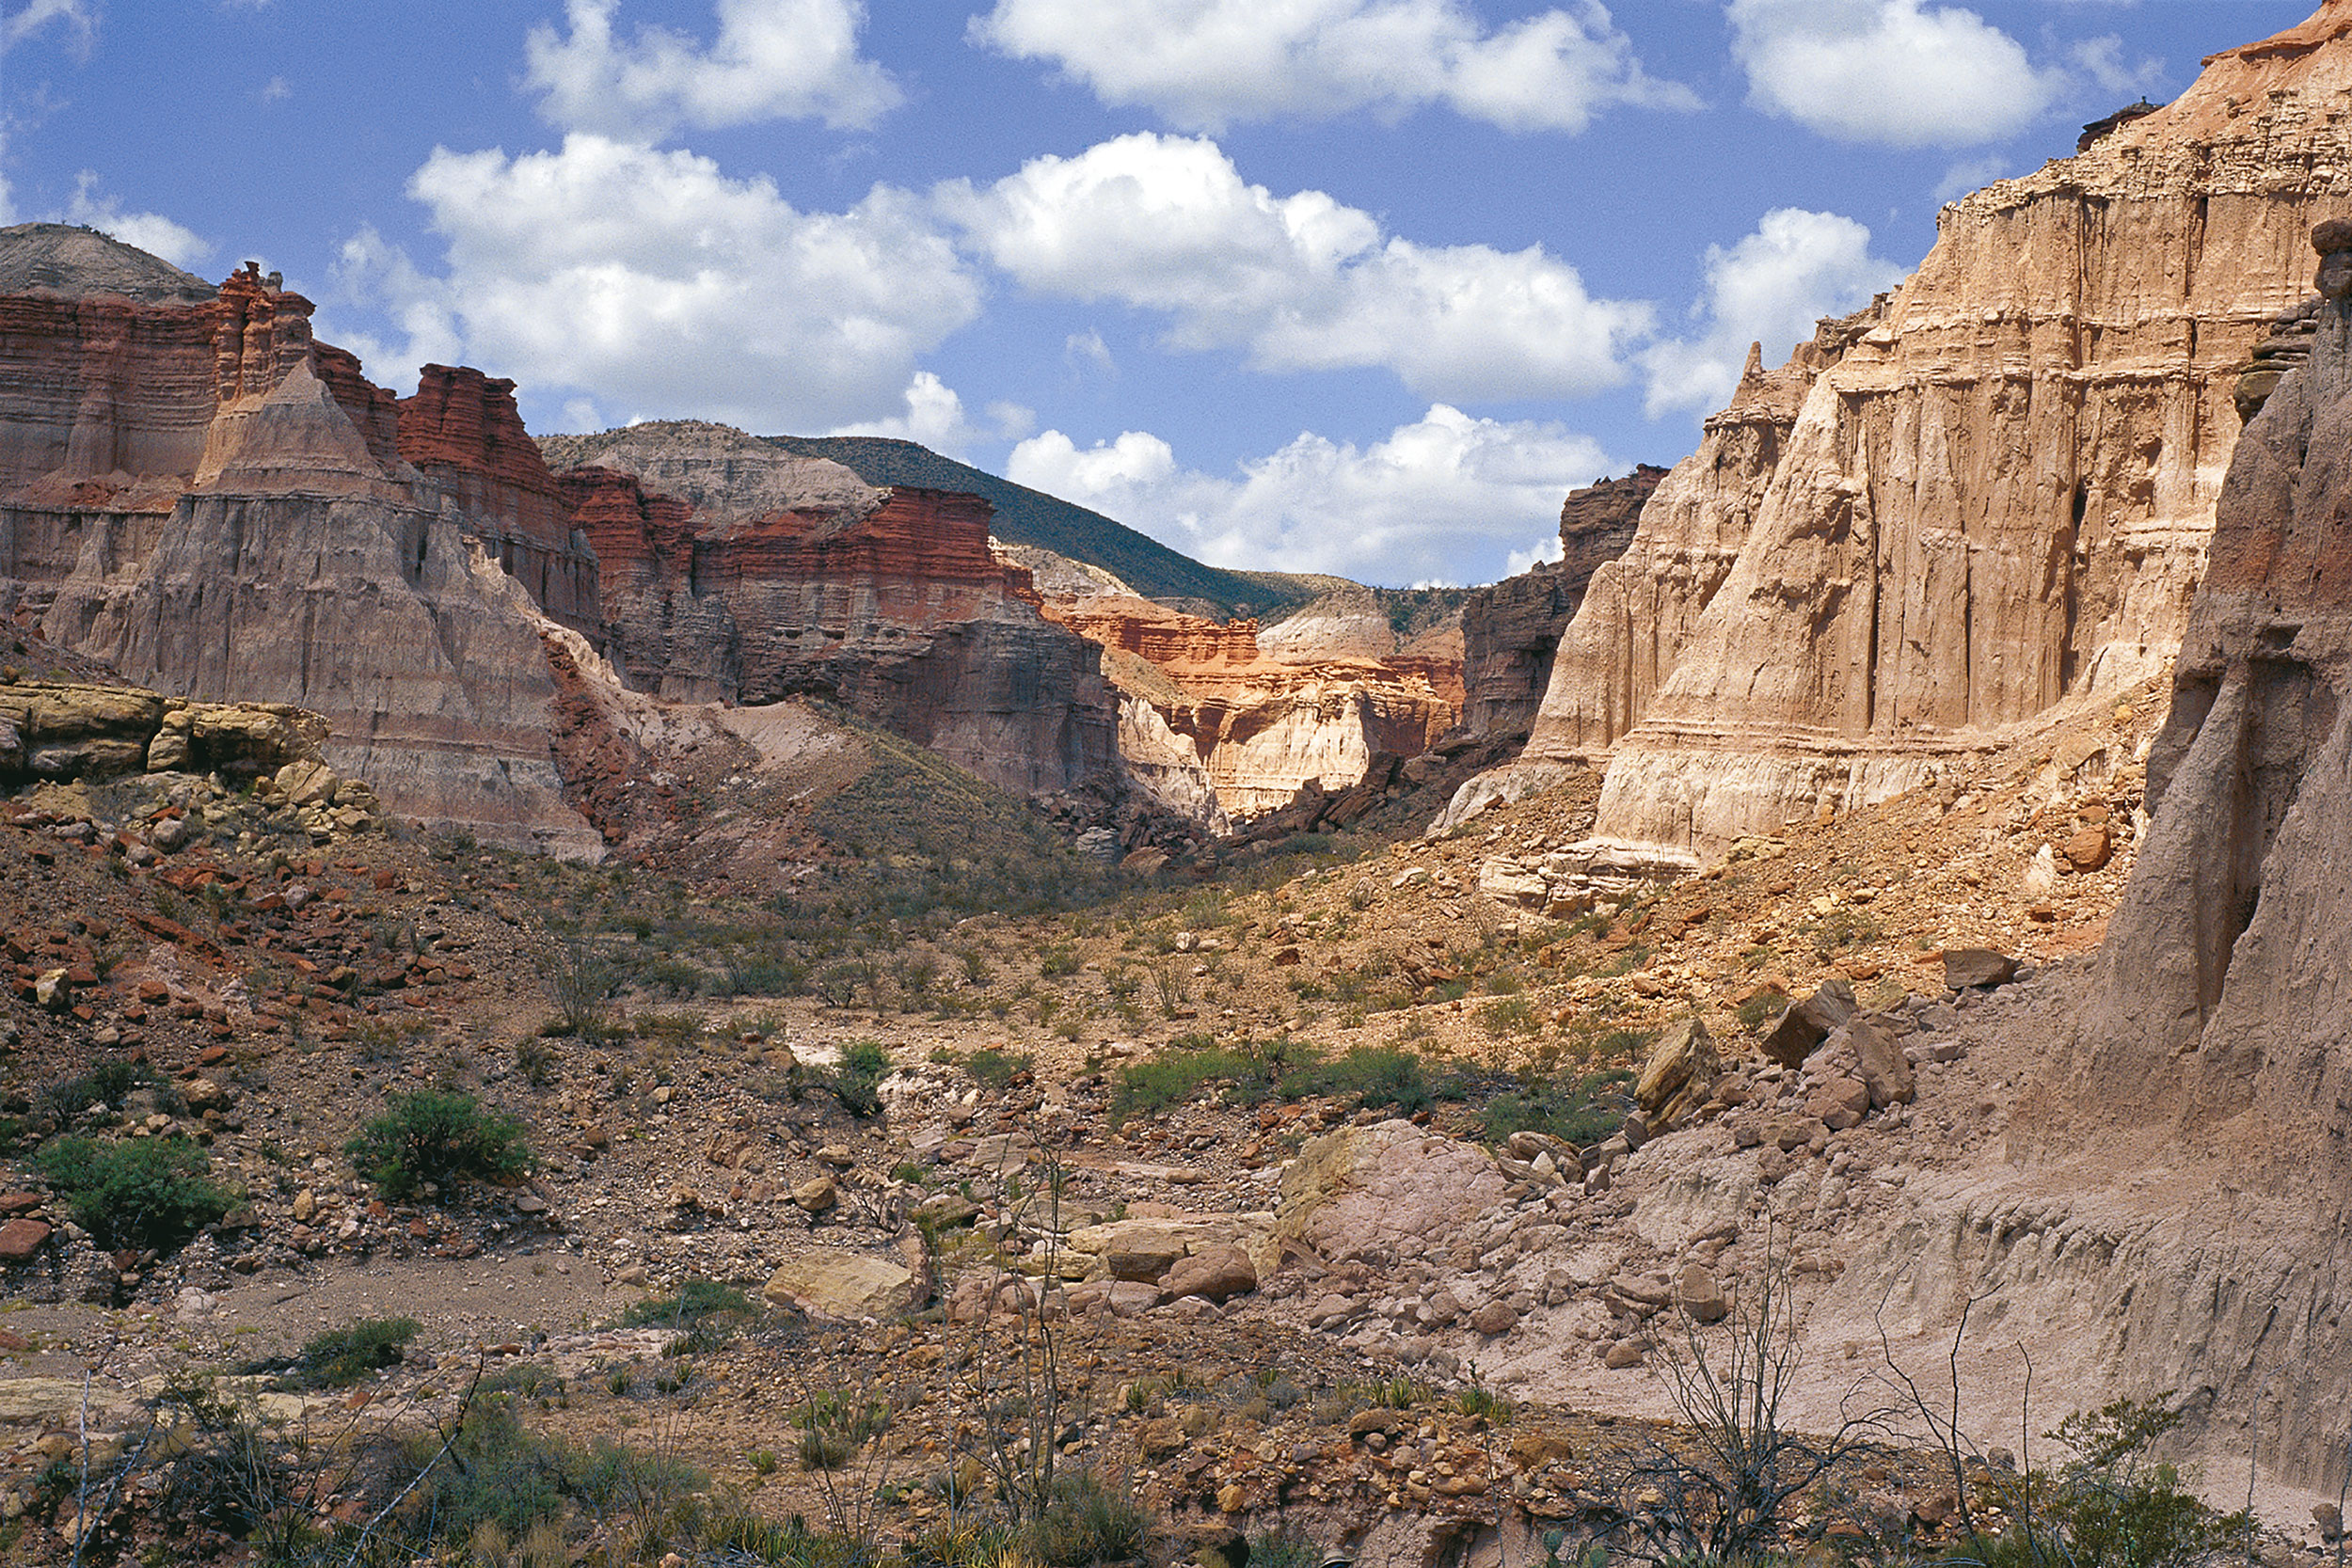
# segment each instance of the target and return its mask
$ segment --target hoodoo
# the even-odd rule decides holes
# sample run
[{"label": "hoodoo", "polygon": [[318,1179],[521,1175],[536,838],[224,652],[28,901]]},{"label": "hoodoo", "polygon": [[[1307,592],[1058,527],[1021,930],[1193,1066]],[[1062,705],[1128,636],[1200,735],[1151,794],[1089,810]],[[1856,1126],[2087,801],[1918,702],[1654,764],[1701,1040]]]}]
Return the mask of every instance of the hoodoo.
[{"label": "hoodoo", "polygon": [[2297,29],[2213,56],[2194,87],[2169,106],[2121,121],[2077,154],[1947,207],[1936,245],[1915,276],[1867,311],[1824,327],[1776,372],[1753,359],[1730,407],[1708,421],[1704,442],[1660,487],[1624,560],[1600,569],[1565,638],[1526,755],[1533,762],[1611,755],[1597,832],[1687,851],[1884,798],[1929,777],[1938,761],[2071,698],[2117,689],[2157,672],[2179,644],[2240,417],[2232,403],[2238,370],[2275,315],[2302,293],[2306,230],[2352,187],[2352,127],[2339,112],[2352,71],[2352,2],[2333,0]]}]

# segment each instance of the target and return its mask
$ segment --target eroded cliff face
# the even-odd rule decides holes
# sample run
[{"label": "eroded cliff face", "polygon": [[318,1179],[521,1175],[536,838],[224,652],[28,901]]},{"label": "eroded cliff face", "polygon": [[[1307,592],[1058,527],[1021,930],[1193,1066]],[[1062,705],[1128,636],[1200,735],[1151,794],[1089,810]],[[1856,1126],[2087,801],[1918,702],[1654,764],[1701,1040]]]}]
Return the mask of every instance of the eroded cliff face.
[{"label": "eroded cliff face", "polygon": [[2352,75],[2352,4],[2332,0],[2308,24],[2281,37],[2217,55],[2179,102],[2116,127],[2077,156],[1979,192],[1944,212],[1939,241],[1916,275],[1874,310],[1825,329],[1776,372],[1754,364],[1731,407],[1708,421],[1703,446],[1661,485],[1624,560],[1599,571],[1565,636],[1527,754],[1533,760],[1589,757],[1613,747],[1597,830],[1601,835],[1690,849],[1888,796],[1925,778],[1938,758],[2074,696],[2103,693],[2152,673],[2178,646],[2237,426],[2234,374],[2275,314],[2301,293],[2308,226],[2352,186],[2352,127],[2339,112]]},{"label": "eroded cliff face", "polygon": [[[401,456],[400,409],[389,393],[367,382],[353,356],[313,340],[308,301],[249,267],[213,291],[175,283],[150,257],[62,225],[25,225],[0,232],[0,274],[40,280],[0,301],[0,609],[38,624],[47,641],[112,664],[128,678],[177,695],[294,704],[324,715],[333,730],[323,750],[337,773],[367,778],[389,810],[511,844],[594,853],[598,841],[563,799],[546,738],[551,686],[537,639],[538,608],[482,547],[505,523],[496,509],[449,502]],[[125,279],[142,297],[98,292]]]},{"label": "eroded cliff face", "polygon": [[1092,647],[1040,616],[1027,573],[989,548],[990,505],[978,497],[911,488],[875,489],[837,464],[795,455],[726,426],[674,422],[548,440],[569,513],[599,560],[611,659],[633,688],[676,701],[764,704],[797,695],[830,696],[988,780],[1022,794],[1070,789],[1115,768],[1118,714]]},{"label": "eroded cliff face", "polygon": [[1335,794],[1359,784],[1379,762],[1421,755],[1453,724],[1461,702],[1460,661],[1447,647],[1378,655],[1313,655],[1291,639],[1280,655],[1267,652],[1253,621],[1216,622],[1123,594],[1047,600],[1044,613],[1104,648],[1104,670],[1131,699],[1150,705],[1157,723],[1131,711],[1122,721],[1121,736],[1136,776],[1172,806],[1209,822],[1212,813],[1241,820],[1287,807],[1305,786]]},{"label": "eroded cliff face", "polygon": [[2147,798],[2154,817],[2106,938],[2077,1022],[2023,1106],[2011,1153],[2068,1173],[2086,1219],[2104,1198],[2163,1192],[2168,1208],[2106,1265],[2101,1346],[2119,1387],[2181,1388],[2194,1432],[2258,1442],[2265,1464],[2290,1483],[2335,1489],[2344,1474],[2352,1390],[2312,1369],[2344,1366],[2352,1342],[2342,1314],[2344,1227],[2351,1220],[2352,1068],[2344,1023],[2352,1008],[2352,220],[2320,224],[2312,238],[2324,256],[2306,365],[2284,375],[2237,445],[2219,498],[2209,562],[2176,663],[2170,713],[2148,757]]},{"label": "eroded cliff face", "polygon": [[1550,681],[1562,638],[1597,576],[1624,553],[1634,539],[1643,510],[1668,473],[1665,468],[1641,464],[1631,474],[1572,491],[1564,502],[1560,530],[1563,558],[1471,593],[1461,612],[1465,693],[1460,722],[1466,734],[1483,737],[1530,734]]}]

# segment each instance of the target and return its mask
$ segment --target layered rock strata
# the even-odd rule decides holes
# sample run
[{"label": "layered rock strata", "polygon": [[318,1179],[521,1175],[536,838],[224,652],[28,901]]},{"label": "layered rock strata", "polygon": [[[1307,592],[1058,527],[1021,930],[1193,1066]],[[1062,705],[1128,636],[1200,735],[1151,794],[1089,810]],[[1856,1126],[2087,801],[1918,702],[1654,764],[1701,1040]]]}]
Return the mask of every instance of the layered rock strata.
[{"label": "layered rock strata", "polygon": [[1549,683],[1561,640],[1597,572],[1622,555],[1634,538],[1644,506],[1668,474],[1665,468],[1642,464],[1625,478],[1608,478],[1570,493],[1563,505],[1560,528],[1562,558],[1470,594],[1459,617],[1464,647],[1462,729],[1472,736],[1524,736],[1531,731]]},{"label": "layered rock strata", "polygon": [[248,266],[203,299],[178,286],[152,302],[98,291],[119,277],[143,277],[139,253],[103,241],[90,285],[56,259],[92,248],[55,225],[0,231],[0,275],[23,253],[39,258],[45,286],[0,300],[0,609],[38,625],[47,641],[107,662],[131,680],[177,696],[295,704],[323,715],[333,730],[323,750],[337,773],[367,777],[391,810],[503,842],[593,853],[597,840],[563,800],[546,738],[551,683],[538,644],[538,607],[485,552],[478,535],[512,527],[494,509],[453,504],[402,457],[398,404],[364,378],[356,357],[312,338],[310,302]]},{"label": "layered rock strata", "polygon": [[1835,325],[1769,375],[1754,361],[1730,408],[1708,421],[1703,446],[1661,485],[1623,562],[1599,572],[1563,641],[1528,757],[1590,757],[1613,748],[1598,831],[1608,837],[1697,847],[1885,797],[1925,778],[1940,757],[2072,697],[2114,689],[2154,672],[2178,644],[2239,419],[2231,399],[2248,353],[2301,289],[2304,230],[2347,184],[2352,130],[2338,110],[2352,77],[2352,6],[2333,0],[2301,28],[2212,57],[2196,85],[2173,104],[2120,124],[2074,157],[1979,192],[1943,213],[1938,243],[1915,277],[1870,312]]},{"label": "layered rock strata", "polygon": [[[1276,657],[1263,651],[1254,621],[1215,622],[1124,594],[1047,601],[1045,614],[1104,648],[1104,669],[1128,696],[1120,731],[1133,771],[1173,807],[1187,804],[1202,821],[1218,813],[1239,821],[1289,807],[1304,789],[1338,794],[1403,758],[1422,754],[1453,724],[1460,702],[1459,661],[1441,654],[1405,653],[1374,657]],[[1147,704],[1156,717],[1146,720],[1136,703]]]},{"label": "layered rock strata", "polygon": [[466,519],[466,527],[548,616],[601,645],[603,627],[597,559],[569,515],[564,492],[522,422],[514,399],[515,383],[471,368],[428,364],[421,369],[418,392],[398,404],[399,454]]},{"label": "layered rock strata", "polygon": [[599,561],[610,658],[632,688],[676,701],[766,704],[789,696],[828,696],[1001,786],[1022,793],[1065,790],[1115,768],[1118,715],[1092,647],[1040,616],[1028,574],[990,550],[990,505],[978,497],[911,488],[875,489],[832,461],[800,457],[726,426],[675,422],[549,441],[567,510]]}]

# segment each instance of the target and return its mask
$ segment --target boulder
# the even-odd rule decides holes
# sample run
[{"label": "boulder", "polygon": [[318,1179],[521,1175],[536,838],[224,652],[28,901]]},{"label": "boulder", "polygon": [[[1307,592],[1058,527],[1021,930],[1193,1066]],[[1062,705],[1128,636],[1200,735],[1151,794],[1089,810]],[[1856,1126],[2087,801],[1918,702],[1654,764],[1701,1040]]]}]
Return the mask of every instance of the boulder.
[{"label": "boulder", "polygon": [[1702,1263],[1693,1261],[1685,1265],[1677,1277],[1676,1297],[1677,1304],[1699,1323],[1713,1323],[1721,1321],[1729,1314],[1730,1304],[1714,1274]]},{"label": "boulder", "polygon": [[2106,822],[2085,824],[2067,838],[2061,852],[2068,863],[2076,873],[2087,873],[2102,869],[2111,858],[2112,845],[2110,831]]},{"label": "boulder", "polygon": [[1994,987],[2007,983],[2014,976],[2017,967],[2016,960],[1996,951],[1983,948],[1947,949],[1942,955],[1946,988],[1954,990]]},{"label": "boulder", "polygon": [[813,1216],[824,1213],[834,1208],[838,1201],[837,1184],[831,1176],[821,1174],[793,1188],[791,1197],[794,1204],[803,1212]]},{"label": "boulder", "polygon": [[1915,1076],[1896,1034],[1883,1022],[1867,1015],[1855,1018],[1847,1027],[1856,1064],[1856,1074],[1867,1088],[1871,1109],[1882,1110],[1893,1105],[1912,1102],[1915,1095]]},{"label": "boulder", "polygon": [[1258,1276],[1246,1249],[1230,1243],[1184,1258],[1169,1268],[1160,1284],[1163,1303],[1197,1296],[1216,1303],[1257,1290]]},{"label": "boulder", "polygon": [[811,1317],[844,1322],[892,1320],[921,1306],[918,1275],[898,1263],[872,1255],[816,1247],[777,1267],[762,1291],[770,1303],[797,1309]]},{"label": "boulder", "polygon": [[1483,1220],[1505,1203],[1508,1183],[1489,1156],[1473,1146],[1427,1133],[1407,1122],[1393,1119],[1370,1126],[1346,1127],[1310,1142],[1284,1166],[1274,1231],[1277,1242],[1300,1242],[1327,1260],[1418,1255],[1450,1246],[1471,1222]]},{"label": "boulder", "polygon": [[1708,1093],[1722,1066],[1702,1021],[1692,1017],[1673,1025],[1653,1048],[1636,1085],[1634,1098],[1653,1126],[1666,1126]]},{"label": "boulder", "polygon": [[16,1217],[0,1224],[0,1262],[21,1262],[31,1257],[49,1240],[53,1227],[45,1222],[28,1217]]},{"label": "boulder", "polygon": [[1809,997],[1786,1008],[1763,1040],[1763,1051],[1772,1060],[1787,1068],[1799,1068],[1833,1029],[1842,1026],[1853,1016],[1858,1007],[1850,984],[1842,978],[1829,978]]},{"label": "boulder", "polygon": [[1859,1079],[1841,1075],[1826,1081],[1806,1101],[1805,1112],[1810,1117],[1816,1117],[1832,1132],[1843,1131],[1856,1125],[1864,1119],[1870,1108],[1870,1092]]}]

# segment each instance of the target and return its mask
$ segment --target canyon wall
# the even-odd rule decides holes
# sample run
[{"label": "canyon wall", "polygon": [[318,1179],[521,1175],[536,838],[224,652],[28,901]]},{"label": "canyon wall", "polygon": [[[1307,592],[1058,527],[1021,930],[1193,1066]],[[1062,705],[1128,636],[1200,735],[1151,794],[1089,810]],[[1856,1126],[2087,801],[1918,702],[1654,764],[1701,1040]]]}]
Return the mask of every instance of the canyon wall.
[{"label": "canyon wall", "polygon": [[2352,1391],[2335,1372],[2352,1359],[2343,1305],[2352,1265],[2344,1242],[2352,1217],[2352,1066],[2344,1022],[2352,1010],[2352,221],[2318,226],[2323,303],[2308,314],[2308,363],[2283,375],[2236,445],[2218,499],[2209,560],[2175,663],[2170,712],[2146,760],[2150,826],[2086,984],[2069,978],[2016,1026],[2051,1035],[2044,1058],[2024,1073],[2004,1154],[1901,1234],[1858,1251],[1816,1325],[1867,1323],[1880,1313],[1953,1325],[1970,1302],[1988,1320],[2063,1340],[2059,1400],[2159,1396],[2185,1418],[2175,1441],[2190,1451],[2260,1458],[2265,1478],[2334,1495],[2345,1477]]},{"label": "canyon wall", "polygon": [[2333,0],[2300,29],[2215,56],[2189,92],[2026,178],[1999,182],[1944,210],[1937,245],[1912,279],[1861,316],[1833,324],[1772,373],[1754,361],[1729,408],[1708,421],[1701,449],[1661,483],[1623,561],[1598,571],[1563,641],[1526,757],[1537,762],[1611,754],[1597,833],[1687,850],[1885,797],[1928,776],[1938,758],[2067,699],[2118,689],[2159,670],[2179,643],[2237,425],[2234,375],[2274,315],[2302,293],[2306,230],[2352,186],[2352,132],[2340,108],[2352,78],[2352,8]]},{"label": "canyon wall", "polygon": [[828,696],[1003,787],[1024,794],[1069,789],[1115,768],[1119,715],[1093,647],[1041,616],[1027,573],[990,550],[990,503],[974,495],[868,486],[837,463],[802,456],[727,427],[674,420],[593,436],[548,437],[542,448],[560,467],[564,504],[599,562],[609,657],[631,687],[675,701],[763,704],[796,695]]},{"label": "canyon wall", "polygon": [[1459,724],[1465,733],[1478,737],[1523,736],[1530,733],[1549,686],[1562,638],[1597,574],[1623,555],[1633,540],[1645,506],[1668,473],[1664,468],[1644,464],[1625,478],[1608,478],[1570,493],[1563,505],[1560,528],[1563,557],[1471,593],[1461,610],[1464,698]]},{"label": "canyon wall", "polygon": [[[0,301],[0,611],[35,624],[48,641],[109,662],[128,678],[180,696],[295,704],[322,714],[332,727],[323,752],[338,773],[367,778],[389,810],[516,845],[594,854],[598,841],[564,800],[546,738],[550,683],[531,597],[486,555],[479,535],[513,527],[498,511],[451,501],[401,456],[401,411],[391,394],[365,381],[356,358],[311,337],[310,302],[249,266],[215,290],[179,281],[154,259],[88,232],[53,224],[0,230],[0,277],[36,280]],[[145,297],[106,291],[124,282]]]},{"label": "canyon wall", "polygon": [[1122,594],[1047,600],[1044,613],[1104,648],[1104,670],[1131,700],[1150,705],[1157,723],[1132,713],[1121,726],[1138,775],[1167,800],[1243,820],[1285,807],[1308,785],[1336,794],[1361,782],[1378,760],[1423,753],[1454,721],[1461,701],[1460,661],[1447,650],[1352,657],[1266,653],[1254,621],[1210,621]]}]

